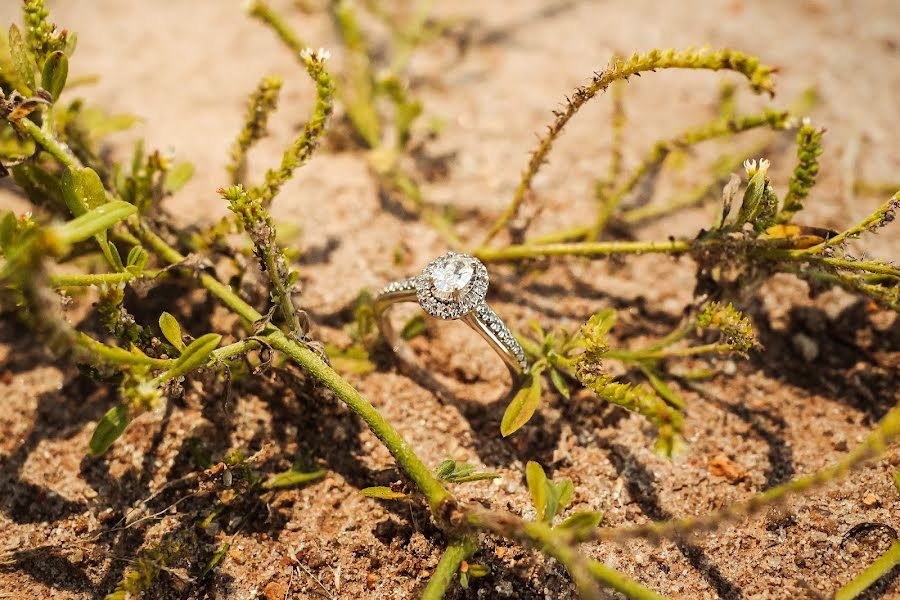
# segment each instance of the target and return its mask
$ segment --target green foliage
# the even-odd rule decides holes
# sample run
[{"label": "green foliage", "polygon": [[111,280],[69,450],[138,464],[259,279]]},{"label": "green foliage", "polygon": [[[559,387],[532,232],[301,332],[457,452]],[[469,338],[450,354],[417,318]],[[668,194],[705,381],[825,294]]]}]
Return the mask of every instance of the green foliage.
[{"label": "green foliage", "polygon": [[186,543],[174,536],[170,536],[144,550],[138,558],[130,564],[123,577],[117,584],[114,592],[105,596],[105,600],[128,600],[135,597],[139,597],[151,589],[160,574],[180,558],[186,549]]},{"label": "green foliage", "polygon": [[130,216],[136,213],[136,208],[128,203],[120,201],[113,201],[89,210],[76,218],[64,224],[57,226],[51,230],[63,244],[72,244],[89,239],[100,234]]},{"label": "green foliage", "polygon": [[314,51],[307,49],[301,53],[301,58],[309,75],[315,84],[317,97],[311,116],[306,122],[300,135],[284,153],[279,167],[267,170],[263,184],[250,190],[251,197],[262,200],[263,207],[269,205],[285,183],[292,177],[294,170],[309,160],[325,130],[325,126],[332,111],[332,99],[334,92],[334,86],[331,77],[325,68],[325,62],[330,55],[324,50]]},{"label": "green foliage", "polygon": [[325,475],[327,471],[323,470],[304,472],[301,464],[294,464],[291,469],[272,476],[261,485],[265,489],[277,489],[291,487],[319,479]]},{"label": "green foliage", "polygon": [[359,492],[364,496],[379,499],[391,500],[408,498],[408,494],[394,489],[390,487],[382,486],[366,487]]},{"label": "green foliage", "polygon": [[186,346],[183,340],[182,328],[173,315],[167,312],[163,312],[159,319],[159,324],[160,330],[165,338],[181,353],[185,351]]},{"label": "green foliage", "polygon": [[542,381],[541,374],[544,368],[544,363],[537,362],[532,367],[528,375],[505,410],[501,423],[501,433],[504,437],[510,435],[519,429],[531,419],[540,401],[542,394]]},{"label": "green foliage", "polygon": [[282,78],[275,76],[268,76],[263,79],[250,97],[243,126],[232,148],[231,155],[231,161],[227,167],[232,184],[242,183],[245,176],[247,151],[267,134],[267,126],[270,115],[274,112],[277,107],[279,94],[283,84]]},{"label": "green foliage", "polygon": [[42,70],[41,81],[42,88],[46,90],[54,101],[58,99],[60,94],[65,86],[68,75],[68,59],[62,51],[57,51],[50,54],[43,66]]},{"label": "green foliage", "polygon": [[99,421],[92,435],[89,445],[89,451],[91,455],[98,456],[106,452],[111,446],[122,434],[130,421],[130,407],[126,405],[118,405],[110,409]]},{"label": "green foliage", "polygon": [[823,153],[821,142],[824,130],[813,127],[808,119],[804,119],[802,126],[798,130],[796,140],[798,162],[794,170],[789,183],[788,191],[784,199],[781,211],[778,216],[778,221],[783,223],[790,222],[793,216],[803,209],[803,201],[809,194],[815,184],[819,169],[818,157]]},{"label": "green foliage", "polygon": [[718,329],[724,334],[726,341],[730,348],[736,352],[745,353],[749,351],[755,343],[755,339],[751,322],[745,316],[735,309],[731,303],[724,305],[718,302],[712,302],[697,316],[697,325],[701,327]]},{"label": "green foliage", "polygon": [[558,482],[554,482],[547,478],[543,468],[537,462],[529,461],[526,466],[526,478],[533,505],[537,511],[537,520],[551,524],[557,514],[566,508],[571,501],[574,493],[574,489],[571,479],[565,478]]},{"label": "green foliage", "polygon": [[499,474],[491,472],[477,472],[477,466],[465,463],[459,463],[451,459],[446,459],[436,467],[434,472],[438,479],[452,483],[464,483],[476,481],[496,479],[500,477]]},{"label": "green foliage", "polygon": [[593,316],[582,328],[578,342],[583,351],[575,359],[574,367],[575,373],[581,383],[602,399],[643,415],[657,427],[656,450],[669,457],[683,451],[683,417],[678,411],[667,403],[651,389],[644,386],[615,382],[603,369],[602,363],[608,352],[607,334],[615,322],[615,315],[610,311],[603,311]]}]

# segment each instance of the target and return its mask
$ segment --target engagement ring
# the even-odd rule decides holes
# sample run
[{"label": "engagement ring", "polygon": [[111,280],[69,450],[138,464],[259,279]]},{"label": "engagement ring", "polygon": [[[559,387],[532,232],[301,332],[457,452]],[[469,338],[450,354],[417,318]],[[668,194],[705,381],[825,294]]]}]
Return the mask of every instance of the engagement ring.
[{"label": "engagement ring", "polygon": [[430,316],[450,320],[460,320],[480,334],[505,362],[513,378],[514,385],[518,385],[528,368],[524,350],[506,326],[485,301],[489,281],[486,267],[474,256],[451,252],[432,260],[419,275],[393,282],[384,287],[375,301],[375,317],[382,332],[394,351],[406,359],[411,359],[411,353],[396,334],[387,316],[387,309],[395,303],[404,302],[417,302]]}]

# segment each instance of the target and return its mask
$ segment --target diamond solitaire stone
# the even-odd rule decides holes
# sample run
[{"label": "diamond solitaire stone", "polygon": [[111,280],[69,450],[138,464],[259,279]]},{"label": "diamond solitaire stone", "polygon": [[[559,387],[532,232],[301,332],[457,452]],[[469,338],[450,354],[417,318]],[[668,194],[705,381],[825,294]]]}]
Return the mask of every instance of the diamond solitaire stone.
[{"label": "diamond solitaire stone", "polygon": [[456,300],[461,297],[475,273],[475,266],[470,258],[464,256],[453,256],[443,264],[435,267],[431,274],[431,281],[435,296],[443,300]]}]

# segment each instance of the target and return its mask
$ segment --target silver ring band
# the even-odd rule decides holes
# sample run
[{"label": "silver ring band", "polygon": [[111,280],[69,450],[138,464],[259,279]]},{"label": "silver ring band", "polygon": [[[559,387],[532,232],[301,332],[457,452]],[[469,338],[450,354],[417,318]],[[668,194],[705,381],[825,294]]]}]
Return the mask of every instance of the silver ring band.
[{"label": "silver ring band", "polygon": [[390,283],[381,290],[374,303],[375,318],[382,333],[397,355],[408,361],[414,360],[413,353],[396,333],[388,317],[388,310],[392,305],[402,302],[416,302],[431,316],[449,320],[460,320],[477,332],[504,361],[516,386],[520,383],[528,369],[528,363],[523,349],[507,327],[485,301],[488,281],[486,267],[473,256],[451,252],[435,259],[419,275]]}]

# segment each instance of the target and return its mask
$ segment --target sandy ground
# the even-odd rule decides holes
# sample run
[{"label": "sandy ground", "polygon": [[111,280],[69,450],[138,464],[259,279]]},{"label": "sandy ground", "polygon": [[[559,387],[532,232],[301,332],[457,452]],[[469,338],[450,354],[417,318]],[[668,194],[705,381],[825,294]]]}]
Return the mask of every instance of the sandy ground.
[{"label": "sandy ground", "polygon": [[[103,459],[84,458],[93,423],[112,402],[103,390],[34,352],[29,337],[6,320],[0,324],[0,394],[0,544],[18,558],[0,572],[0,598],[94,598],[109,592],[140,548],[179,522],[177,514],[91,542],[142,498],[191,470],[187,438],[202,438],[212,449],[276,447],[276,465],[304,452],[330,469],[327,478],[301,489],[281,492],[234,537],[232,549],[212,577],[191,583],[179,568],[162,576],[152,598],[415,598],[439,559],[442,541],[421,510],[362,499],[357,489],[398,479],[388,454],[352,415],[304,388],[292,392],[267,378],[241,388],[233,407],[223,408],[220,390],[197,385],[163,413],[142,415]],[[601,509],[609,526],[706,512],[837,460],[896,401],[900,347],[899,319],[835,291],[810,301],[801,283],[778,276],[750,306],[763,346],[747,360],[719,366],[736,374],[703,383],[704,394],[687,389],[690,454],[675,464],[655,456],[646,422],[579,394],[568,404],[548,393],[536,419],[509,440],[498,436],[505,371],[469,333],[438,325],[416,346],[454,394],[447,402],[392,369],[389,357],[374,374],[350,378],[431,465],[449,456],[501,472],[503,480],[460,488],[461,497],[486,498],[493,506],[530,514],[522,473],[526,460],[540,460],[556,477],[571,476],[577,489],[573,509]],[[437,14],[474,20],[472,44],[461,58],[452,40],[432,42],[413,58],[412,74],[428,118],[441,118],[445,129],[429,150],[454,154],[447,177],[425,185],[429,200],[494,213],[508,202],[535,138],[560,100],[617,52],[705,44],[742,49],[781,67],[775,103],[783,106],[812,84],[823,99],[811,116],[828,129],[822,175],[806,218],[836,229],[865,215],[884,199],[847,196],[849,164],[866,180],[892,180],[900,170],[900,150],[896,141],[896,90],[900,89],[900,13],[894,0],[779,2],[534,2],[458,2],[439,5]],[[107,110],[142,115],[144,124],[113,139],[116,152],[127,153],[135,136],[197,164],[197,176],[167,207],[190,221],[208,220],[226,212],[214,190],[223,184],[227,150],[242,120],[244,98],[263,74],[280,73],[287,78],[281,107],[267,140],[250,156],[253,174],[276,161],[307,113],[313,90],[292,59],[267,30],[244,16],[237,1],[51,1],[56,22],[80,33],[72,75],[100,74],[100,82],[77,92]],[[662,593],[677,598],[757,598],[826,597],[887,548],[887,536],[877,532],[841,542],[859,522],[900,525],[900,501],[890,477],[900,466],[898,446],[848,479],[781,508],[683,544],[595,545],[585,550]],[[383,211],[362,154],[320,152],[285,189],[276,206],[276,217],[301,229],[296,245],[310,257],[302,267],[304,302],[326,339],[339,339],[346,308],[359,292],[415,270],[445,248],[429,228]],[[668,330],[690,299],[694,271],[688,260],[645,258],[617,264],[560,261],[541,275],[523,280],[501,267],[493,296],[498,310],[517,328],[535,317],[548,327],[575,326],[603,306],[621,310],[619,340],[623,345]],[[575,223],[590,209],[592,184],[608,162],[608,102],[601,97],[574,120],[534,185],[547,214],[537,230]],[[628,86],[626,162],[633,165],[652,142],[711,117],[720,77],[711,73],[651,73]],[[449,595],[462,598],[569,598],[574,593],[561,567],[515,547],[487,542],[475,559],[490,566],[493,574]],[[700,209],[638,231],[646,239],[693,233],[708,222],[710,210]],[[292,12],[291,20],[310,45],[339,49],[327,18]],[[900,245],[895,226],[863,247],[875,256],[897,257]],[[747,474],[731,480],[716,474],[709,461],[724,455]],[[701,181],[703,172],[688,169],[663,182],[663,190]],[[773,155],[776,185],[784,186],[793,158]],[[208,555],[227,536],[206,530],[197,544]],[[900,598],[897,570],[879,588],[880,597]],[[16,18],[16,1],[0,5],[0,23]],[[5,188],[0,188],[0,206],[24,206]],[[742,91],[741,108],[760,107],[762,100]],[[473,218],[460,227],[474,236],[485,224]],[[403,265],[392,260],[399,243],[407,256]]]}]

